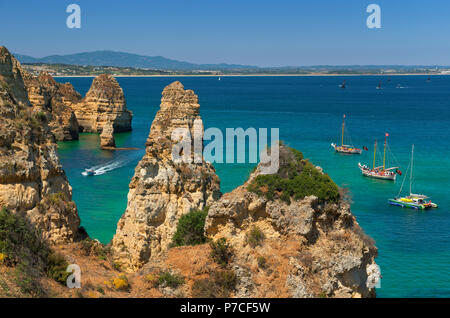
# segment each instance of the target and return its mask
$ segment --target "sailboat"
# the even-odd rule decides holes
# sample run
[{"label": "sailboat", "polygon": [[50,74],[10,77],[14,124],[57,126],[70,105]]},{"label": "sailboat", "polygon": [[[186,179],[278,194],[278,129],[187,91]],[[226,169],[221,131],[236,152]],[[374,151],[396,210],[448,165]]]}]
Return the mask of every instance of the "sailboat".
[{"label": "sailboat", "polygon": [[342,84],[340,85],[340,89],[341,88],[345,89],[346,87],[346,81],[344,80]]},{"label": "sailboat", "polygon": [[369,166],[358,163],[358,167],[359,167],[363,175],[364,176],[378,179],[389,180],[395,181],[397,174],[402,174],[398,167],[386,168],[386,157],[387,137],[390,135],[386,132],[385,137],[384,149],[383,162],[383,166],[375,166],[376,162],[377,141],[375,141],[374,150],[373,164],[371,169]]},{"label": "sailboat", "polygon": [[421,194],[413,194],[412,191],[413,176],[414,150],[414,145],[412,145],[411,159],[410,164],[411,171],[410,172],[410,179],[409,177],[410,182],[409,195],[404,197],[400,197],[404,183],[406,179],[406,174],[401,186],[400,190],[396,198],[388,200],[389,204],[396,206],[411,208],[419,210],[423,210],[431,208],[436,208],[439,206],[430,200],[428,196]]},{"label": "sailboat", "polygon": [[331,143],[331,145],[334,149],[335,151],[339,153],[352,154],[361,154],[362,152],[362,150],[356,147],[348,145],[344,145],[344,137],[345,123],[345,119],[346,115],[344,113],[343,117],[342,130],[341,145],[339,146],[333,143]]},{"label": "sailboat", "polygon": [[383,83],[380,81],[377,86],[376,89],[382,89],[381,84]]}]

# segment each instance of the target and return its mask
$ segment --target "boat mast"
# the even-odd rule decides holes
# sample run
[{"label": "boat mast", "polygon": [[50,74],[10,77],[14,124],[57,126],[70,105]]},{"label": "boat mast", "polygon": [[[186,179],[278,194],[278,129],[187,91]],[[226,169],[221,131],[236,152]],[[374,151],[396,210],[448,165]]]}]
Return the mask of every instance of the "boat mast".
[{"label": "boat mast", "polygon": [[385,169],[385,163],[386,153],[387,137],[390,134],[386,133],[385,136],[384,150],[383,163],[383,172]]},{"label": "boat mast", "polygon": [[373,165],[373,170],[375,170],[375,166],[376,152],[377,146],[377,142],[375,139],[374,150]]},{"label": "boat mast", "polygon": [[344,142],[344,135],[345,119],[346,115],[344,113],[343,118],[342,129],[342,133],[341,146],[345,145],[343,144]]},{"label": "boat mast", "polygon": [[410,181],[410,196],[412,193],[412,186],[413,170],[413,163],[414,147],[414,143],[412,146],[411,163]]}]

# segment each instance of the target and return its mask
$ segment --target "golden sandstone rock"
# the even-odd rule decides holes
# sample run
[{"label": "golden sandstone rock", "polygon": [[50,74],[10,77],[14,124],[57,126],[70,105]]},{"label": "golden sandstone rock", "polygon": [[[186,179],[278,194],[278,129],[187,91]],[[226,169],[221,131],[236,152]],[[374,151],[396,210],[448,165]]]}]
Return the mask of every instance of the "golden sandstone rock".
[{"label": "golden sandstone rock", "polygon": [[101,149],[105,149],[106,150],[111,149],[115,149],[116,145],[115,143],[113,123],[108,123],[103,126],[103,128],[102,132],[100,136],[101,140]]},{"label": "golden sandstone rock", "polygon": [[40,112],[32,106],[28,99],[27,92],[22,76],[23,72],[18,62],[5,47],[0,47],[0,115],[2,119],[0,125],[0,208],[6,208],[10,211],[22,215],[41,232],[42,237],[52,243],[72,241],[78,234],[80,222],[75,204],[72,200],[72,190],[58,159],[54,137],[48,125],[51,114],[43,108]]},{"label": "golden sandstone rock", "polygon": [[132,112],[127,109],[124,94],[122,89],[114,77],[110,75],[103,74],[95,78],[89,90],[84,98],[79,103],[71,105],[75,113],[81,132],[101,133],[105,124],[112,123],[116,133],[120,132],[131,131]]},{"label": "golden sandstone rock", "polygon": [[57,82],[47,73],[42,73],[37,77],[25,72],[23,76],[29,99],[33,106],[39,111],[48,111],[51,117],[49,125],[58,141],[63,141],[77,140],[79,137],[79,129],[78,122],[71,107],[81,100],[81,96],[73,87],[70,83],[62,84]]},{"label": "golden sandstone rock", "polygon": [[171,139],[172,132],[177,128],[193,129],[194,120],[200,119],[198,99],[192,90],[185,90],[181,82],[175,82],[165,88],[162,94],[161,106],[154,119],[146,145],[146,153],[135,169],[135,174],[131,181],[130,186],[127,209],[120,220],[113,241],[113,250],[116,262],[128,270],[135,270],[139,268],[149,260],[165,252],[172,240],[179,218],[193,209],[201,209],[217,200],[220,195],[219,180],[212,165],[203,161],[199,163],[174,163],[171,154],[174,143]]}]

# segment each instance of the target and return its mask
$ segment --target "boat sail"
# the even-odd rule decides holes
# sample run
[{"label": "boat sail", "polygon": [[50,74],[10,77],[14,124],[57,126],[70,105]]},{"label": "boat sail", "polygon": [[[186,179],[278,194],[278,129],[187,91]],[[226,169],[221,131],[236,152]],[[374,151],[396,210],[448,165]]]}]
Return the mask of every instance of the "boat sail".
[{"label": "boat sail", "polygon": [[414,149],[414,145],[412,145],[411,159],[409,168],[411,169],[409,181],[410,179],[409,196],[401,197],[400,195],[402,191],[404,183],[406,179],[406,174],[401,186],[399,192],[395,198],[388,200],[389,204],[396,206],[411,208],[419,210],[423,210],[431,208],[436,208],[439,206],[430,200],[428,196],[421,194],[413,194],[412,191],[413,177]]},{"label": "boat sail", "polygon": [[386,168],[386,158],[387,138],[390,134],[386,133],[385,134],[384,152],[383,157],[383,166],[375,166],[376,162],[377,141],[375,141],[374,150],[373,164],[371,169],[369,166],[358,163],[358,167],[359,167],[363,175],[364,176],[378,179],[389,180],[395,181],[397,174],[402,174],[398,167],[394,167]]},{"label": "boat sail", "polygon": [[335,151],[339,153],[352,154],[361,154],[362,152],[362,150],[356,147],[348,145],[344,145],[344,137],[345,125],[345,121],[346,115],[345,114],[343,115],[342,130],[341,145],[339,146],[333,143],[331,143],[331,145],[334,149]]}]

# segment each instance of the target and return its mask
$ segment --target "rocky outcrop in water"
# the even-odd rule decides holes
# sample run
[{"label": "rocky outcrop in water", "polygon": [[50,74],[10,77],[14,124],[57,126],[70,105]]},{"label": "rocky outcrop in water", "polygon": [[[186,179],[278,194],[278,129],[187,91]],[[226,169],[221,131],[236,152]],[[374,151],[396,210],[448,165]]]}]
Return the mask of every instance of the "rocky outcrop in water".
[{"label": "rocky outcrop in water", "polygon": [[80,221],[75,204],[72,200],[72,190],[58,159],[55,140],[48,123],[52,117],[51,113],[44,108],[39,110],[31,106],[22,76],[23,72],[18,62],[5,47],[0,47],[0,115],[2,119],[0,123],[0,208],[7,208],[10,212],[22,214],[41,233],[42,237],[52,243],[66,242],[74,240],[78,236]]},{"label": "rocky outcrop in water", "polygon": [[101,149],[108,150],[115,149],[116,147],[114,135],[114,129],[112,123],[108,123],[104,125],[102,132],[100,136],[101,142]]},{"label": "rocky outcrop in water", "polygon": [[131,127],[132,115],[131,111],[127,110],[125,97],[122,89],[114,77],[110,75],[103,74],[94,79],[90,88],[85,97],[78,103],[72,106],[79,124],[81,132],[101,133],[105,124],[112,123],[115,132],[120,132],[131,131]]},{"label": "rocky outcrop in water", "polygon": [[[236,253],[233,262],[233,266],[241,281],[235,295],[239,297],[368,297],[375,296],[375,290],[372,282],[380,277],[370,276],[376,266],[374,259],[378,252],[372,240],[363,233],[351,211],[348,203],[340,196],[338,201],[332,202],[320,199],[314,195],[296,199],[289,199],[282,195],[282,187],[272,187],[278,179],[267,176],[260,176],[260,164],[245,184],[226,194],[210,207],[205,226],[205,232],[211,239],[226,238]],[[285,146],[280,146],[280,165],[279,176],[286,181],[289,174],[299,175],[303,169],[308,175],[316,169],[305,160],[295,156],[299,153]],[[299,176],[289,187],[297,186],[301,192],[316,188],[319,195],[331,193],[322,191],[325,187],[316,187],[317,182],[330,182],[321,171],[313,174],[325,176],[314,180],[315,184],[308,184],[309,176]],[[258,263],[260,258],[264,259],[264,265],[255,270],[254,264]],[[257,237],[261,238],[261,244],[250,246]],[[270,273],[263,267],[272,269]]]},{"label": "rocky outcrop in water", "polygon": [[79,137],[79,125],[71,106],[81,101],[81,96],[73,87],[70,83],[61,84],[55,81],[52,76],[47,73],[42,73],[37,77],[24,71],[23,76],[29,99],[33,106],[39,111],[46,111],[50,112],[49,125],[58,141],[64,141],[77,140]]},{"label": "rocky outcrop in water", "polygon": [[172,160],[172,149],[175,143],[171,139],[172,132],[177,128],[186,128],[193,134],[194,121],[200,119],[198,98],[192,90],[185,90],[181,82],[175,82],[165,88],[162,94],[161,105],[152,124],[150,132],[146,145],[146,153],[135,169],[135,174],[129,186],[128,203],[127,208],[118,224],[117,231],[112,244],[116,262],[130,271],[139,268],[150,259],[159,255],[166,251],[172,239],[179,218],[193,209],[201,209],[217,200],[220,195],[219,180],[212,165],[202,160],[198,163],[177,163]]}]

